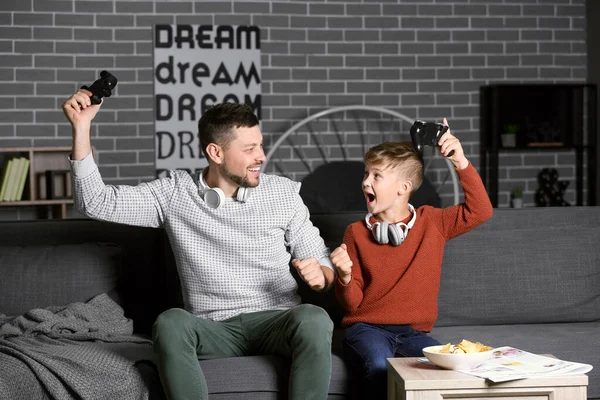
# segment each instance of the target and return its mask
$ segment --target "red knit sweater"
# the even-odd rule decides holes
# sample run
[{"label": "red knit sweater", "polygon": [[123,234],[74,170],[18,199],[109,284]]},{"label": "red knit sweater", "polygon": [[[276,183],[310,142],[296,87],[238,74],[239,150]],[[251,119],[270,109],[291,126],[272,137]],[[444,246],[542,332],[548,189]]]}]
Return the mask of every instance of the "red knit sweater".
[{"label": "red knit sweater", "polygon": [[[437,300],[440,282],[443,252],[446,241],[470,230],[492,217],[492,206],[480,177],[475,168],[470,164],[466,168],[457,172],[464,191],[465,202],[446,208],[435,208],[431,206],[423,206],[416,209],[417,217],[404,242],[397,247],[390,244],[382,245],[377,242],[363,220],[354,223],[348,226],[345,232],[344,241],[353,264],[351,281],[347,286],[336,278],[335,289],[337,298],[341,306],[347,311],[342,321],[342,326],[348,326],[357,322],[394,325],[409,325],[415,329],[430,332],[437,318],[438,310]],[[403,222],[409,222],[410,216]]]}]

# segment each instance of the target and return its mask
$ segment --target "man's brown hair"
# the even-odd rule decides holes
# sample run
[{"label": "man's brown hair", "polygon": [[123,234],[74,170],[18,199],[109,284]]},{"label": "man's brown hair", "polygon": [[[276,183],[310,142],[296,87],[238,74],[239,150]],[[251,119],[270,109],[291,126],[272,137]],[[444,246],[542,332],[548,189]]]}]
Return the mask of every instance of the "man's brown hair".
[{"label": "man's brown hair", "polygon": [[411,142],[385,142],[375,146],[368,150],[364,157],[365,165],[385,165],[391,168],[397,168],[400,174],[401,174],[413,183],[412,194],[419,188],[423,181],[424,165],[422,157],[414,151]]},{"label": "man's brown hair", "polygon": [[205,150],[210,143],[214,143],[226,149],[231,141],[235,139],[234,128],[245,127],[253,127],[259,124],[259,120],[248,105],[227,102],[214,105],[205,112],[198,123],[198,134],[202,150],[206,158],[210,158]]}]

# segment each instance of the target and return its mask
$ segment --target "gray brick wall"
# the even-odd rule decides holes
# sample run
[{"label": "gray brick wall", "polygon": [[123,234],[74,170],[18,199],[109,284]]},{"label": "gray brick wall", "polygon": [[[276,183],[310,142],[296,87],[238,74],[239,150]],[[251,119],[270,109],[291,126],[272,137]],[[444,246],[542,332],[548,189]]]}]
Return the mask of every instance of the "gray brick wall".
[{"label": "gray brick wall", "polygon": [[[348,103],[384,106],[417,118],[438,119],[446,115],[475,166],[479,167],[479,86],[499,82],[581,82],[586,79],[585,0],[522,0],[334,1],[167,1],[3,0],[0,4],[0,147],[58,145],[70,144],[70,130],[59,108],[63,101],[82,84],[90,84],[104,68],[120,77],[115,96],[105,105],[92,129],[101,169],[108,183],[134,184],[154,177],[152,27],[156,23],[254,24],[262,28],[263,127],[267,149],[288,127],[315,111]],[[556,166],[562,179],[574,181],[574,156],[546,154],[510,155],[502,157],[500,205],[507,206],[509,189],[515,184],[524,184],[526,205],[533,205],[536,172],[543,166]],[[26,218],[27,210],[0,208],[0,219]],[[566,198],[574,202],[572,189]]]}]

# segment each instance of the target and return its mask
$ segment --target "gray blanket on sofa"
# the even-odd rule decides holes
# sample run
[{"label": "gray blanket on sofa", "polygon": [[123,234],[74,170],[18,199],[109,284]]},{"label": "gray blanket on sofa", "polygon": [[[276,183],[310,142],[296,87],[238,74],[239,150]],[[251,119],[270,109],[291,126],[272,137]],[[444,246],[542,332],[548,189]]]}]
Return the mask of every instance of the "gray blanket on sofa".
[{"label": "gray blanket on sofa", "polygon": [[[136,360],[113,348],[121,343],[135,343],[151,346],[151,342],[147,339],[133,335],[133,322],[124,316],[122,308],[106,294],[100,294],[86,303],[73,303],[66,306],[34,309],[20,316],[10,317],[0,314],[0,399],[29,399],[50,398],[59,400],[108,398],[121,399],[148,399],[148,391],[135,365]],[[36,378],[32,383],[28,376]]]}]

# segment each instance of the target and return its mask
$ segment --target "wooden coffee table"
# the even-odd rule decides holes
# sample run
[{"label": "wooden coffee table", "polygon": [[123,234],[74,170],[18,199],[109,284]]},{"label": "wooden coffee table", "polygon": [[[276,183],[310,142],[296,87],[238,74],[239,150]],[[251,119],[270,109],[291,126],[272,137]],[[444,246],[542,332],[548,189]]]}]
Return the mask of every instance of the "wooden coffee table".
[{"label": "wooden coffee table", "polygon": [[419,362],[417,358],[388,358],[388,400],[429,400],[454,399],[483,399],[504,400],[509,399],[546,400],[587,400],[587,392],[588,378],[585,374],[530,378],[499,383],[493,383],[481,378],[458,372],[439,368],[433,365]]}]

